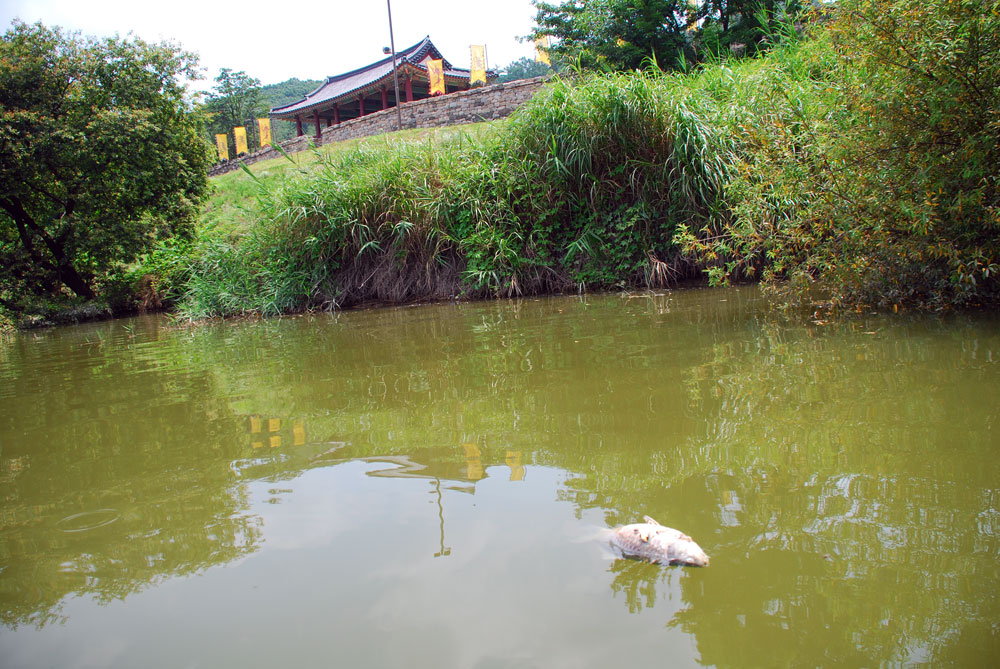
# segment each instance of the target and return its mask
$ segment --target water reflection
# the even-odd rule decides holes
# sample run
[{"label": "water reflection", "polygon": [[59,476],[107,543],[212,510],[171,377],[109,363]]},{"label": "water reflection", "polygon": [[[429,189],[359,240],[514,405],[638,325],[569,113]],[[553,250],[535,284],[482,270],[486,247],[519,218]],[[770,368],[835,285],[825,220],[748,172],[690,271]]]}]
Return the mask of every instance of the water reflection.
[{"label": "water reflection", "polygon": [[[857,317],[811,321],[766,311],[751,290],[418,307],[178,329],[159,319],[139,319],[129,331],[114,323],[22,336],[0,350],[1,622],[11,629],[58,619],[65,601],[86,595],[101,603],[123,601],[172,579],[267,555],[269,524],[298,508],[306,480],[327,495],[342,517],[318,503],[297,520],[325,541],[407,553],[414,569],[378,555],[324,554],[348,588],[355,579],[376,599],[391,591],[415,592],[419,601],[441,601],[443,648],[451,630],[451,578],[478,585],[461,605],[488,619],[492,608],[542,626],[545,600],[594,616],[575,624],[619,630],[625,640],[651,618],[656,634],[681,633],[697,651],[687,658],[707,665],[942,662],[988,657],[996,648],[1000,464],[995,457],[1000,329],[991,317]],[[591,562],[587,551],[563,538],[585,530],[562,520],[566,508],[580,521],[596,517],[610,527],[650,515],[691,535],[713,559],[708,570],[671,569],[631,561]],[[370,484],[398,505],[388,510],[375,501],[352,502],[354,490]],[[509,603],[502,596],[523,581],[538,590]],[[388,525],[412,543],[394,544],[377,529]],[[565,640],[593,650],[599,634]],[[652,652],[663,639],[642,637]]]},{"label": "water reflection", "polygon": [[[261,533],[256,520],[243,514],[246,504],[229,463],[238,455],[231,439],[240,424],[225,399],[215,395],[209,372],[176,374],[148,361],[139,342],[124,339],[108,326],[94,326],[82,332],[71,330],[20,339],[6,349],[2,399],[0,475],[4,502],[0,517],[0,585],[4,599],[0,619],[6,626],[44,625],[61,619],[61,604],[71,595],[91,594],[98,602],[117,601],[160,581],[230,561],[253,551]],[[154,327],[142,341],[154,341],[160,332]],[[58,360],[79,362],[59,367]],[[141,388],[130,380],[142,377]]]}]

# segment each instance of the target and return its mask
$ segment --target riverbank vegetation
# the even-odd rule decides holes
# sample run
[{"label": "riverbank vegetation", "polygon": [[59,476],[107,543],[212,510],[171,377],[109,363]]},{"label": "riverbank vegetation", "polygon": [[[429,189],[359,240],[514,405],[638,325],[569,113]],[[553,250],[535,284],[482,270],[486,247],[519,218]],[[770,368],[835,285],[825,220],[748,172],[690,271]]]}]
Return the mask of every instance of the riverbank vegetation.
[{"label": "riverbank vegetation", "polygon": [[969,0],[897,0],[887,3],[841,0],[797,21],[760,15],[755,58],[737,58],[729,48],[686,71],[581,72],[555,80],[511,118],[466,133],[458,129],[434,140],[393,136],[269,165],[254,165],[246,174],[220,176],[194,238],[166,240],[129,270],[138,306],[174,303],[189,317],[326,309],[366,302],[664,286],[705,276],[712,282],[762,280],[788,301],[821,299],[844,307],[914,305],[936,308],[994,303],[1000,295],[1000,100],[1000,4]]},{"label": "riverbank vegetation", "polygon": [[[55,302],[63,308],[75,300],[80,302],[111,298],[120,289],[122,271],[154,248],[157,241],[191,234],[208,188],[208,163],[199,120],[187,103],[181,77],[196,75],[196,57],[170,44],[150,44],[138,39],[96,39],[16,21],[0,40],[0,309],[17,314]],[[101,308],[90,305],[82,310],[101,312]]]},{"label": "riverbank vegetation", "polygon": [[688,73],[638,72],[592,75],[554,82],[530,104],[483,138],[434,144],[393,144],[339,154],[280,182],[258,183],[251,222],[239,237],[206,243],[195,257],[183,307],[192,317],[347,306],[365,300],[398,301],[466,295],[509,295],[630,286],[661,286],[707,273],[714,282],[762,278],[790,299],[818,294],[843,305],[964,305],[996,300],[1000,215],[998,91],[1000,87],[1000,19],[977,3],[898,1],[886,13],[862,2],[841,2],[831,18],[815,22],[804,37],[789,23],[768,34],[773,49],[762,59],[720,60]]}]

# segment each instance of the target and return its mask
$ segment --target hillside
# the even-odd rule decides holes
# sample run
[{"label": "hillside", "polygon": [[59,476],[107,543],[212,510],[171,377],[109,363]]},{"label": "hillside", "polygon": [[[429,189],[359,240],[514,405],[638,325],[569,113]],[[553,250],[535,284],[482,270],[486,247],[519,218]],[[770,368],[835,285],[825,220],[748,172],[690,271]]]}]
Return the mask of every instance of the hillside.
[{"label": "hillside", "polygon": [[[308,93],[316,89],[323,82],[319,80],[303,80],[292,78],[279,83],[262,86],[260,90],[262,103],[269,109],[299,101]],[[295,136],[295,125],[289,122],[274,120],[272,124],[272,134],[276,141],[284,141]]]}]

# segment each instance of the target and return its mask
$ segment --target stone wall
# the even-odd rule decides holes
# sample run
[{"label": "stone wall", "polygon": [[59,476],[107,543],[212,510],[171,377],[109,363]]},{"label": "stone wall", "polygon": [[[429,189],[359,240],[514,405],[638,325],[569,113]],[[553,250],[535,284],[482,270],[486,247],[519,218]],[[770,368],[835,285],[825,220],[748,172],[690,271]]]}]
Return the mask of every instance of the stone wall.
[{"label": "stone wall", "polygon": [[[538,77],[531,79],[512,81],[402,104],[401,108],[403,129],[424,128],[473,123],[504,118],[532,98],[545,82],[548,77]],[[397,108],[391,108],[322,129],[320,138],[310,133],[281,143],[281,149],[290,154],[323,144],[395,131],[398,125]],[[280,157],[280,153],[272,147],[266,147],[253,153],[214,165],[209,171],[209,176],[216,176],[239,168],[240,163],[248,165],[264,160]]]}]

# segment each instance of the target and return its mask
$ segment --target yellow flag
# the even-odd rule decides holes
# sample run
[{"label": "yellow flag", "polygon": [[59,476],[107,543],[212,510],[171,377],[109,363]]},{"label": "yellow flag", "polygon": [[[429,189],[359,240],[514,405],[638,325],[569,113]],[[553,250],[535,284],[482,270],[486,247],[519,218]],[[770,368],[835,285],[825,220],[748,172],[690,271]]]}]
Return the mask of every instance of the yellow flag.
[{"label": "yellow flag", "polygon": [[437,95],[446,94],[445,86],[443,64],[443,59],[432,59],[427,62],[428,72],[430,83],[430,95]]},{"label": "yellow flag", "polygon": [[549,36],[548,35],[536,37],[535,42],[536,51],[535,60],[537,62],[541,62],[547,65],[551,65],[548,53],[548,49],[550,45]]},{"label": "yellow flag", "polygon": [[217,134],[215,135],[219,159],[222,160],[229,160],[228,145],[228,139],[226,134]]},{"label": "yellow flag", "polygon": [[268,146],[272,144],[271,133],[271,126],[269,118],[256,119],[259,127],[260,147]]},{"label": "yellow flag", "polygon": [[471,45],[470,85],[479,82],[486,85],[485,45]]},{"label": "yellow flag", "polygon": [[245,127],[240,126],[234,128],[234,135],[237,155],[245,154],[248,153],[247,140]]}]

